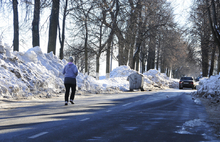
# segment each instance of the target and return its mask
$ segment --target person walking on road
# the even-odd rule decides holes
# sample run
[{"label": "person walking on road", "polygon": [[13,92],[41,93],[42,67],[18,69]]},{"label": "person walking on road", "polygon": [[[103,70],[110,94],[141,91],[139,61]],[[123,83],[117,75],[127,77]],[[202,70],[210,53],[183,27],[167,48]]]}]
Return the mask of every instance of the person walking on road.
[{"label": "person walking on road", "polygon": [[68,105],[68,101],[70,90],[71,87],[71,93],[70,100],[71,104],[74,104],[73,100],[74,100],[76,88],[76,77],[78,74],[78,70],[76,65],[74,64],[73,63],[73,57],[69,57],[69,63],[65,66],[63,70],[63,74],[65,75],[64,81],[65,89],[66,89],[65,96],[65,105]]}]

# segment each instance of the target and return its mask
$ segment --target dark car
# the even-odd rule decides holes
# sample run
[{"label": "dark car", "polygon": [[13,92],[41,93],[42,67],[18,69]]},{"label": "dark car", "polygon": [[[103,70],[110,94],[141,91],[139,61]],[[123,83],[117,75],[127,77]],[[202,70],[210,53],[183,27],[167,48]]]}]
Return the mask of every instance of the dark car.
[{"label": "dark car", "polygon": [[193,77],[181,77],[181,78],[179,82],[179,89],[183,89],[184,87],[189,88],[196,89],[195,81],[194,81]]}]

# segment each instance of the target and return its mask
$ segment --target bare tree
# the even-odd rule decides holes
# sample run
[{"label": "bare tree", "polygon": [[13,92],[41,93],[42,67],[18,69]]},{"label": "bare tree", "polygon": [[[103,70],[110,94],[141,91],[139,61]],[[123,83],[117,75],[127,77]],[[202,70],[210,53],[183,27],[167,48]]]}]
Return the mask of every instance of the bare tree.
[{"label": "bare tree", "polygon": [[[108,2],[105,0],[103,0],[102,9],[103,17],[103,21],[105,25],[113,30],[117,37],[118,41],[118,58],[119,66],[122,65],[127,65],[128,57],[129,48],[125,46],[126,41],[125,40],[125,36],[124,38],[123,32],[120,28],[121,26],[119,21],[118,23],[119,13],[124,13],[120,10],[124,10],[121,7],[119,0],[113,0]],[[121,22],[125,22],[125,20],[121,20]],[[106,73],[109,73],[107,70]],[[122,15],[121,19],[123,17]],[[108,49],[107,51],[109,51]]]},{"label": "bare tree", "polygon": [[202,75],[205,77],[207,77],[209,73],[209,63],[211,48],[211,42],[210,42],[212,37],[211,35],[210,24],[208,18],[208,12],[206,6],[205,0],[200,1],[196,2],[192,10],[193,10],[192,15],[191,13],[191,18],[194,24],[194,28],[197,30],[192,29],[190,34],[194,34],[194,37],[192,38],[196,38],[198,39],[200,43],[201,53],[201,59],[202,71]]},{"label": "bare tree", "polygon": [[[212,0],[211,1],[211,2],[208,0],[206,0],[206,4],[208,13],[208,17],[210,25],[210,26],[212,33],[213,36],[217,46],[218,46],[219,55],[218,56],[218,70],[216,71],[220,72],[220,34],[219,30],[220,26],[219,20],[218,20],[220,12],[219,9],[220,8],[219,4],[220,4],[219,0],[216,1]],[[215,50],[215,46],[212,51],[212,65],[213,65],[213,61],[214,57],[213,57]],[[213,72],[212,71],[213,66],[211,66],[211,70],[209,71]],[[212,15],[211,13],[212,10]]]}]

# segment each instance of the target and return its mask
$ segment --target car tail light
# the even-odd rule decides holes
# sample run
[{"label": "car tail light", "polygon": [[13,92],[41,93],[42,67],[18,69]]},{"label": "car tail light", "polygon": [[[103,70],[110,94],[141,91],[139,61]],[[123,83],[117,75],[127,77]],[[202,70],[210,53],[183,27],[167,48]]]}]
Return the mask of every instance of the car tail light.
[{"label": "car tail light", "polygon": [[193,82],[190,82],[190,84],[193,84]]}]

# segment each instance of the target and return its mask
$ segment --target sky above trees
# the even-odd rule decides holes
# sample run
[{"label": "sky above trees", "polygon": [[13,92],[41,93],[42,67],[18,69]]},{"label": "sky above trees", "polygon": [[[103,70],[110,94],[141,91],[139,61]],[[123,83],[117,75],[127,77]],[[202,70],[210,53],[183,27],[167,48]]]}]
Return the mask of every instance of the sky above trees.
[{"label": "sky above trees", "polygon": [[180,25],[180,26],[184,26],[187,25],[188,21],[189,14],[190,12],[190,8],[192,4],[192,0],[166,0],[172,3],[171,4],[174,9],[175,19]]},{"label": "sky above trees", "polygon": [[[1,21],[0,24],[0,28],[1,30],[0,37],[4,40],[2,41],[10,46],[11,46],[13,38],[13,19],[12,10],[3,10],[3,8],[0,12]],[[187,24],[189,15],[190,7],[192,3],[192,0],[168,0],[166,1],[171,2],[171,4],[174,9],[175,19],[180,25],[180,26],[184,26]],[[21,26],[20,24],[20,28],[24,30],[22,31],[27,33],[27,37],[21,37],[22,40],[22,38],[24,39],[23,45],[21,45],[20,49],[21,51],[25,51],[29,49],[32,45],[31,46],[31,41],[30,43],[26,41],[24,41],[30,38],[28,37],[32,35],[30,34],[29,36],[28,28],[23,22]],[[47,46],[47,41],[44,39],[48,39],[47,38],[43,39],[41,37],[41,46]],[[45,15],[44,17],[42,14],[41,21],[45,21],[48,17],[48,16]],[[18,20],[24,19],[25,15],[20,15],[21,11],[19,17],[20,19]],[[50,9],[48,9],[44,11],[44,13],[48,13],[47,15],[50,13]],[[20,7],[19,10],[20,12],[23,8],[24,11],[24,7]],[[45,50],[43,50],[44,53],[48,52]],[[46,36],[48,36],[47,32],[45,35]],[[41,30],[43,30],[42,27]],[[23,14],[25,14],[24,12]],[[46,25],[45,26],[46,28]]]}]

